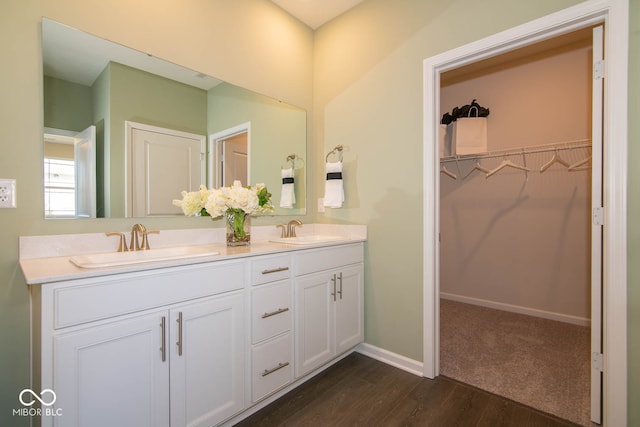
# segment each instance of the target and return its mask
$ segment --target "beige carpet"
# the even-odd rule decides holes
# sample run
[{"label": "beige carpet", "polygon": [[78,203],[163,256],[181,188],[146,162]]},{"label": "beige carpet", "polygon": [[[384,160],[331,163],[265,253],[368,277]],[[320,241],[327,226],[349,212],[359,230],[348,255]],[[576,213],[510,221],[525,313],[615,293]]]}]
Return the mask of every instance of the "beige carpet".
[{"label": "beige carpet", "polygon": [[590,328],[440,299],[440,370],[441,374],[538,409],[584,426],[590,426]]}]

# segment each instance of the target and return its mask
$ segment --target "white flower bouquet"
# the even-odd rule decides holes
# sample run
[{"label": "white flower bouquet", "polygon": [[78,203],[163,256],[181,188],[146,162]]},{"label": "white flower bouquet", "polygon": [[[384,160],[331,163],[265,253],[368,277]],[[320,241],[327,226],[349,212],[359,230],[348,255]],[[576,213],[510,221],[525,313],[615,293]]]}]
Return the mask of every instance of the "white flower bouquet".
[{"label": "white flower bouquet", "polygon": [[274,210],[271,200],[271,196],[264,184],[258,184],[254,187],[242,187],[239,181],[235,181],[232,186],[215,189],[208,189],[202,184],[199,190],[191,192],[182,191],[182,200],[173,200],[173,204],[180,207],[186,216],[209,216],[213,219],[225,216],[229,230],[227,234],[227,243],[232,245],[241,244],[248,244],[249,238],[248,231],[245,227],[245,220],[247,216],[268,213]]}]

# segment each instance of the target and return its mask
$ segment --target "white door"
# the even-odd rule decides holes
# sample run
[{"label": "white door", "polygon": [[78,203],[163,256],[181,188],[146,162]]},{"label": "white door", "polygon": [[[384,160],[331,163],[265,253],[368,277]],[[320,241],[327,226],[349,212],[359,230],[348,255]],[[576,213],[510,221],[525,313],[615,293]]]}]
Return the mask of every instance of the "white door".
[{"label": "white door", "polygon": [[594,72],[592,90],[592,192],[591,199],[593,215],[591,233],[591,348],[592,356],[591,379],[591,420],[596,423],[602,423],[602,290],[602,243],[603,227],[601,219],[603,211],[602,182],[603,170],[602,166],[603,136],[603,102],[604,54],[603,27],[599,26],[593,29],[593,68]]},{"label": "white door", "polygon": [[296,362],[295,366],[297,378],[320,366],[332,358],[335,353],[334,320],[334,305],[332,273],[323,272],[312,274],[296,279],[295,285],[296,317]]},{"label": "white door", "polygon": [[170,216],[183,214],[180,208],[173,205],[172,200],[179,198],[182,191],[196,191],[205,181],[205,136],[130,122],[126,122],[127,132],[127,197],[127,216],[132,217]]},{"label": "white door", "polygon": [[63,415],[59,421],[66,426],[93,426],[97,427],[128,426],[169,427],[169,365],[167,357],[162,357],[163,332],[162,319],[168,312],[164,311],[57,335],[53,338],[54,354],[54,382],[53,387],[57,397],[55,405],[62,410]]},{"label": "white door", "polygon": [[337,294],[335,306],[335,326],[336,354],[339,354],[352,348],[364,340],[363,310],[364,290],[363,276],[364,272],[363,265],[341,269],[336,278]]},{"label": "white door", "polygon": [[183,306],[172,310],[170,316],[171,332],[170,336],[171,382],[171,427],[192,426],[214,426],[244,409],[245,361],[245,352],[244,299],[242,293],[236,293],[232,295],[216,297],[206,301]]},{"label": "white door", "polygon": [[96,203],[96,127],[92,125],[76,135],[74,143],[75,179],[76,217],[96,218]]}]

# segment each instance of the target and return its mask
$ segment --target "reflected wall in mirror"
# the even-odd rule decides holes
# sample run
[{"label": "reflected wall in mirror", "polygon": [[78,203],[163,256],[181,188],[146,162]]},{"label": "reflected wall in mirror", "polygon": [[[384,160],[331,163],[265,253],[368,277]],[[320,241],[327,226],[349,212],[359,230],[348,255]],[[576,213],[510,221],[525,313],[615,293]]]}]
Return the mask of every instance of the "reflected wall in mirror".
[{"label": "reflected wall in mirror", "polygon": [[[301,109],[94,36],[44,18],[42,28],[43,39],[45,158],[45,213],[45,218],[112,218],[138,216],[182,216],[181,212],[170,203],[184,190],[193,191],[199,186],[192,180],[193,172],[183,170],[187,165],[200,164],[201,183],[210,186],[228,185],[224,180],[225,170],[242,169],[241,155],[232,156],[227,140],[245,129],[246,143],[245,166],[248,185],[264,182],[272,194],[276,215],[306,214],[306,112]],[[295,154],[294,178],[296,203],[290,208],[281,208],[282,169],[293,166],[286,158]],[[201,162],[187,160],[195,153],[165,140],[165,134],[189,135],[207,142],[198,149]],[[155,186],[153,190],[144,185],[134,185],[135,178],[145,167],[164,172],[170,185]],[[127,126],[129,122],[152,132],[136,144]],[[159,187],[169,187],[166,195],[156,192]],[[85,129],[93,129],[93,135],[86,136]],[[142,163],[135,163],[136,152]]]}]

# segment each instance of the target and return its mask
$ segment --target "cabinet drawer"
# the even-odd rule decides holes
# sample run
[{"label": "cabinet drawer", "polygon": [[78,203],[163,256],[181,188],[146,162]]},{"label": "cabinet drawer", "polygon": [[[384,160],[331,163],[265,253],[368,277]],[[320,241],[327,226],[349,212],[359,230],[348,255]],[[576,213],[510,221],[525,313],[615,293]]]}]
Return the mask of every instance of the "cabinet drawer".
[{"label": "cabinet drawer", "polygon": [[66,283],[53,288],[53,304],[54,328],[60,328],[135,312],[243,288],[244,284],[244,270],[242,261],[228,263],[202,264],[194,266],[158,270],[152,273],[135,273],[118,275],[103,279],[85,279]]},{"label": "cabinet drawer", "polygon": [[252,290],[252,342],[256,343],[291,329],[292,318],[291,293],[291,283],[289,279],[276,283],[259,287]]},{"label": "cabinet drawer", "polygon": [[288,384],[293,380],[293,364],[291,340],[291,335],[288,333],[253,347],[252,354],[252,400],[255,402]]},{"label": "cabinet drawer", "polygon": [[279,255],[277,256],[265,257],[258,259],[252,261],[252,282],[251,280],[252,285],[257,285],[276,281],[291,277],[291,259],[290,255]]},{"label": "cabinet drawer", "polygon": [[302,275],[324,270],[335,268],[342,266],[363,262],[364,257],[363,252],[363,246],[360,242],[359,244],[343,245],[338,245],[328,248],[318,249],[305,251],[295,254],[296,275]]}]

